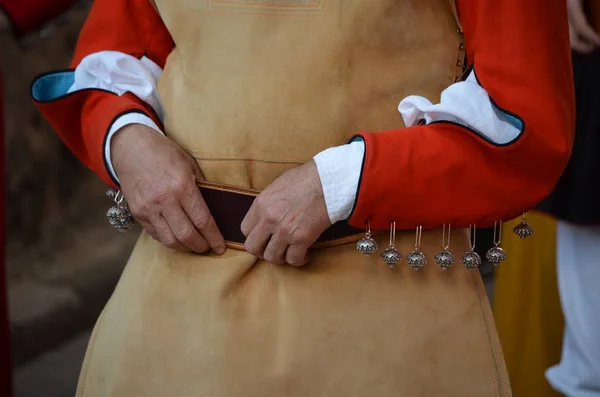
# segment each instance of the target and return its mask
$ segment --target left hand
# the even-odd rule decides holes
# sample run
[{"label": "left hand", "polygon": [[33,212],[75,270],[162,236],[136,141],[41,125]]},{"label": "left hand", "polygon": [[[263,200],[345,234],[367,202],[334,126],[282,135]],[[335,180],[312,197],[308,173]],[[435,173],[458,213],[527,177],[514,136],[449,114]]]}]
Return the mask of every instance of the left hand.
[{"label": "left hand", "polygon": [[246,237],[245,247],[248,252],[271,263],[278,264],[288,263],[293,266],[303,266],[308,262],[307,255],[308,249],[331,224],[327,211],[322,187],[316,164],[311,161],[284,173],[259,194],[241,224],[241,231]]}]

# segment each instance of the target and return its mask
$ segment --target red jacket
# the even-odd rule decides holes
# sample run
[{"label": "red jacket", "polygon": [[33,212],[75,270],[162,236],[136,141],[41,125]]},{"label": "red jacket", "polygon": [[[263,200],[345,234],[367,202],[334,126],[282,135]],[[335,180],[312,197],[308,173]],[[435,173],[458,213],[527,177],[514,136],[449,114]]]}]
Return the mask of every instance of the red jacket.
[{"label": "red jacket", "polygon": [[[550,193],[566,165],[571,151],[574,133],[574,101],[566,5],[564,1],[530,0],[510,0],[488,1],[456,0],[464,32],[467,54],[476,71],[480,84],[486,89],[495,105],[519,121],[524,130],[517,140],[500,145],[489,141],[466,127],[448,122],[437,122],[398,130],[359,133],[367,146],[356,202],[349,223],[362,228],[369,219],[373,228],[386,230],[394,219],[399,229],[411,229],[418,225],[435,228],[449,222],[454,227],[465,227],[472,223],[482,227],[493,225],[495,221],[510,219],[533,207]],[[142,112],[160,125],[150,106],[130,93],[120,96],[103,90],[88,89],[65,95],[53,95],[52,99],[36,101],[37,106],[71,150],[106,183],[116,187],[107,170],[103,144],[112,122],[123,112]],[[75,68],[86,55],[105,50],[119,51],[137,57],[146,56],[162,67],[174,44],[167,29],[149,0],[97,0],[83,29],[71,66]],[[38,81],[48,85],[54,80],[64,83],[62,72],[43,76]]]},{"label": "red jacket", "polygon": [[[14,35],[18,37],[38,28],[50,19],[65,11],[75,0],[0,0],[0,12],[4,12],[11,23]],[[9,353],[10,341],[7,300],[7,286],[4,262],[0,261],[0,397],[8,397],[12,395],[12,377],[11,362]],[[4,138],[3,84],[2,75],[0,72],[0,137]],[[0,241],[0,247],[1,258],[4,258],[4,241]],[[0,224],[4,225],[4,211],[0,211]],[[0,181],[0,188],[4,190],[4,181]],[[4,170],[2,170],[0,178],[4,176]],[[2,190],[0,197],[5,197]]]}]

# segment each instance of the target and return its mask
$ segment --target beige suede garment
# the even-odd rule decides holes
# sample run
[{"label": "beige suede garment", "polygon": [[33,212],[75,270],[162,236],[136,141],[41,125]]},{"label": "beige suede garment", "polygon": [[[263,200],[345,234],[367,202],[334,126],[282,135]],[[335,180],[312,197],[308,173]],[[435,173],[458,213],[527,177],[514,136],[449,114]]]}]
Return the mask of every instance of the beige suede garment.
[{"label": "beige suede garment", "polygon": [[[468,272],[460,263],[443,273],[432,260],[441,247],[441,231],[424,231],[422,248],[430,262],[422,271],[414,272],[403,262],[395,269],[386,268],[377,255],[361,256],[353,243],[313,251],[310,264],[302,268],[271,265],[241,250],[229,250],[222,256],[177,253],[142,234],[114,293],[95,327],[77,388],[79,397],[113,396],[316,397],[474,397],[511,396],[510,388],[487,297],[478,272]],[[208,181],[261,190],[288,168],[304,163],[321,150],[345,143],[360,130],[379,131],[404,126],[396,108],[405,95],[422,95],[437,103],[441,91],[455,80],[459,38],[451,3],[443,0],[157,0],[156,5],[176,43],[158,86],[166,112],[166,134],[196,157]],[[453,231],[451,248],[458,260],[469,247],[466,231]],[[396,245],[404,255],[413,249],[415,232],[398,232]],[[386,233],[377,239],[382,250],[388,242]]]}]

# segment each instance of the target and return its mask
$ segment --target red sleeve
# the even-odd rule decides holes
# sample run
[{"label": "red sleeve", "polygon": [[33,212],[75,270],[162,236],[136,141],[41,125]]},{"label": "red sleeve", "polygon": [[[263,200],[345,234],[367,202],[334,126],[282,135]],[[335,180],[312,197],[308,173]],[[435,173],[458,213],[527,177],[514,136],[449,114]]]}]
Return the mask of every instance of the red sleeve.
[{"label": "red sleeve", "polygon": [[487,1],[458,0],[457,5],[464,32],[466,49],[478,80],[499,110],[519,121],[522,125],[520,137],[507,144],[498,145],[488,141],[476,132],[455,124],[441,122],[384,132],[359,134],[365,143],[365,157],[354,210],[349,221],[353,225],[362,228],[369,219],[373,228],[389,228],[390,222],[395,220],[398,228],[437,227],[449,222],[454,227],[465,227],[472,223],[482,227],[493,225],[494,221],[510,219],[533,207],[552,190],[566,165],[571,151],[574,134],[574,99],[566,5],[564,1],[530,0],[509,0]]},{"label": "red sleeve", "polygon": [[76,0],[0,0],[0,10],[4,10],[12,25],[16,36],[21,36],[39,28],[46,22],[67,10]]},{"label": "red sleeve", "polygon": [[[74,69],[52,72],[41,76],[34,80],[31,91],[32,96],[37,107],[72,152],[107,184],[113,187],[118,187],[108,171],[104,151],[104,142],[113,122],[127,112],[137,112],[145,114],[160,126],[160,120],[149,105],[130,93],[120,96],[111,92],[98,89],[87,89],[66,94],[67,90],[73,83]],[[102,51],[116,51],[128,54],[138,58],[146,56],[162,67],[174,46],[171,36],[155,9],[149,0],[96,0],[80,35],[71,66],[75,68],[85,56]]]}]

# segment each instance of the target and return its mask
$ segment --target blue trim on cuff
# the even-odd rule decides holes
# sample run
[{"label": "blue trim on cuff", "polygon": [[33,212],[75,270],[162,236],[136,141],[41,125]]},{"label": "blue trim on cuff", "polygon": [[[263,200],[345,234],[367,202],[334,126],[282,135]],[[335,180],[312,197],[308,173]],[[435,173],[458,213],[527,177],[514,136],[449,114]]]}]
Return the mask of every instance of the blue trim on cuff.
[{"label": "blue trim on cuff", "polygon": [[55,100],[67,94],[69,89],[74,83],[74,71],[60,71],[41,76],[33,82],[31,89],[31,94],[34,100],[41,102],[45,102]]}]

